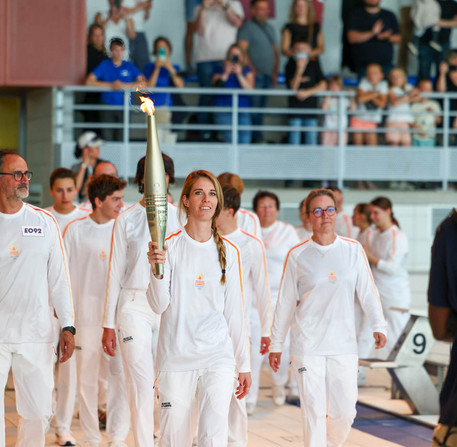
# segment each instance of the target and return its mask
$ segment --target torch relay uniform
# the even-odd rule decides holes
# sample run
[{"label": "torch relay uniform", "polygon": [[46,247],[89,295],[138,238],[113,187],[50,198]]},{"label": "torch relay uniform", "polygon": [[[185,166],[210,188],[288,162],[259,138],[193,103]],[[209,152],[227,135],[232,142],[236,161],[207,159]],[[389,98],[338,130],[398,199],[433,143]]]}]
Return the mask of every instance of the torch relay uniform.
[{"label": "torch relay uniform", "polygon": [[[146,294],[150,278],[150,267],[147,256],[148,246],[150,236],[145,207],[138,202],[118,216],[115,222],[112,236],[110,261],[105,302],[105,311],[102,326],[105,328],[120,329],[118,334],[127,383],[132,422],[132,427],[136,446],[149,446],[154,436],[154,402],[155,358],[160,317],[152,311],[147,301]],[[168,204],[167,232],[179,227],[177,215],[177,209],[174,205]]]},{"label": "torch relay uniform", "polygon": [[[20,419],[16,446],[20,447],[45,446],[45,433],[52,415],[53,370],[56,350],[52,319],[49,309],[50,305],[55,309],[61,328],[74,325],[73,308],[70,283],[61,235],[54,217],[46,211],[24,203],[19,211],[13,214],[0,213],[0,358],[0,385],[3,390],[6,385],[10,368],[12,368],[15,384],[17,409]],[[5,446],[4,393],[1,393],[0,412],[0,446]]]},{"label": "torch relay uniform", "polygon": [[[114,219],[100,225],[88,216],[70,223],[65,230],[63,239],[68,259],[68,264],[73,287],[75,313],[77,356],[77,367],[79,390],[79,417],[86,441],[92,445],[100,445],[102,440],[99,428],[98,411],[98,380],[103,356],[109,357],[103,351],[101,342],[103,331],[101,324],[103,318],[104,302],[110,250],[111,236],[114,223]],[[126,439],[129,429],[129,410],[121,356],[117,355],[109,359],[107,408],[107,424],[106,431],[109,442],[122,442]]]},{"label": "torch relay uniform", "polygon": [[392,307],[409,309],[411,302],[409,279],[407,268],[408,243],[406,235],[396,225],[392,225],[391,227],[382,232],[377,229],[373,231],[368,244],[369,249],[379,260],[377,266],[372,266],[373,276],[380,295],[384,313],[389,329],[389,337],[381,357],[387,358],[397,341],[409,319],[409,314],[392,309]]},{"label": "torch relay uniform", "polygon": [[261,228],[260,224],[259,219],[256,214],[246,209],[240,208],[237,212],[236,216],[237,222],[238,227],[246,232],[255,236],[260,236],[260,228]]},{"label": "torch relay uniform", "polygon": [[157,360],[159,399],[161,407],[161,447],[191,446],[194,433],[197,407],[199,420],[198,435],[198,447],[218,447],[227,445],[229,407],[234,388],[236,373],[250,372],[248,343],[246,329],[239,248],[222,237],[226,250],[226,284],[220,284],[221,270],[216,243],[212,237],[203,244],[191,238],[183,228],[167,237],[166,261],[164,265],[164,278],[160,281],[151,274],[147,297],[154,312],[161,315]]},{"label": "torch relay uniform", "polygon": [[299,387],[304,431],[304,446],[309,447],[333,447],[342,446],[348,434],[356,413],[355,406],[357,398],[357,342],[354,317],[354,303],[356,294],[363,310],[370,320],[372,331],[385,333],[386,328],[381,305],[365,253],[361,245],[356,241],[337,236],[332,244],[324,246],[318,244],[311,239],[293,248],[287,256],[272,329],[270,352],[282,352],[288,331],[291,327],[291,339],[290,352],[293,357],[292,367]]},{"label": "torch relay uniform", "polygon": [[[245,308],[246,313],[251,356],[260,351],[261,337],[269,337],[272,319],[270,294],[264,246],[260,239],[239,229],[223,237],[236,244],[240,251],[242,264],[242,275],[244,288]],[[239,400],[232,394],[229,416],[229,447],[245,447],[248,441],[247,436],[248,422],[246,408],[246,398]],[[252,319],[251,314],[256,314],[256,320],[260,324],[251,325]],[[256,380],[258,391],[259,376]]]},{"label": "torch relay uniform", "polygon": [[[275,308],[279,290],[284,263],[288,252],[292,247],[300,243],[298,236],[293,226],[281,221],[277,220],[270,226],[265,228],[261,228],[261,237],[265,247],[266,256],[272,303],[272,309]],[[247,396],[247,403],[256,404],[257,400],[259,386],[259,382],[253,379],[259,378],[261,366],[265,357],[254,351],[251,357],[252,379],[252,383],[250,392]],[[287,336],[284,347],[282,361],[278,371],[272,375],[274,387],[285,387],[288,381],[289,365],[289,336]],[[291,386],[294,386],[294,378],[291,377]]]},{"label": "torch relay uniform", "polygon": [[[72,355],[70,359],[63,363],[58,365],[56,384],[57,393],[56,396],[56,403],[53,423],[58,437],[64,437],[71,434],[71,425],[74,413],[77,387],[76,355]],[[67,224],[74,220],[87,216],[91,211],[77,207],[69,213],[65,214],[59,213],[53,206],[46,208],[55,218],[62,234]],[[51,309],[54,331],[54,339],[58,342],[60,335],[60,326],[57,319],[54,316],[54,309]]]},{"label": "torch relay uniform", "polygon": [[356,239],[359,231],[358,227],[353,226],[351,219],[344,211],[340,211],[342,212],[337,213],[335,227],[335,233],[341,236]]}]

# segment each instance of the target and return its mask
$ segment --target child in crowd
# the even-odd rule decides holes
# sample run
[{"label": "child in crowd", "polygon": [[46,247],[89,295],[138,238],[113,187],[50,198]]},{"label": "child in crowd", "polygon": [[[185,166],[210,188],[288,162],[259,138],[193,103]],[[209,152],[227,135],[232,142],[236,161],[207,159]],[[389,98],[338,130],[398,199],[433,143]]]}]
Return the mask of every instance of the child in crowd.
[{"label": "child in crowd", "polygon": [[[436,126],[440,124],[442,120],[442,110],[439,102],[433,99],[421,96],[419,96],[417,102],[411,106],[411,110],[414,120],[412,127],[419,132],[413,134],[412,141],[413,146],[435,147],[436,141]],[[433,92],[433,86],[431,80],[427,79],[421,79],[418,83],[418,88],[419,94],[425,93],[425,94]]]},{"label": "child in crowd", "polygon": [[389,73],[388,113],[385,126],[386,128],[391,129],[386,132],[386,140],[389,145],[398,146],[411,146],[411,135],[409,131],[410,126],[413,122],[410,103],[418,100],[418,91],[408,84],[405,71],[401,68],[393,68]]},{"label": "child in crowd", "polygon": [[[342,122],[341,124],[343,129],[346,129],[348,124],[348,120],[346,112],[351,104],[349,98],[341,96],[332,96],[330,95],[325,97],[322,103],[322,109],[326,111],[324,119],[323,127],[328,130],[323,131],[321,135],[321,141],[324,146],[338,146],[339,111],[340,102],[343,112],[341,118]],[[341,77],[337,75],[333,75],[328,78],[328,90],[334,92],[341,92],[343,89],[343,82]],[[343,144],[347,144],[347,132],[343,132]]]},{"label": "child in crowd", "polygon": [[[387,103],[388,84],[384,79],[382,68],[379,64],[369,64],[366,70],[366,77],[362,78],[358,86],[356,99],[357,103],[357,112],[350,118],[350,127],[354,129],[353,138],[354,145],[364,145],[375,146],[379,143],[376,131],[377,125],[382,122],[383,115],[382,111],[385,107]],[[357,132],[357,130],[363,130],[367,132]]]}]

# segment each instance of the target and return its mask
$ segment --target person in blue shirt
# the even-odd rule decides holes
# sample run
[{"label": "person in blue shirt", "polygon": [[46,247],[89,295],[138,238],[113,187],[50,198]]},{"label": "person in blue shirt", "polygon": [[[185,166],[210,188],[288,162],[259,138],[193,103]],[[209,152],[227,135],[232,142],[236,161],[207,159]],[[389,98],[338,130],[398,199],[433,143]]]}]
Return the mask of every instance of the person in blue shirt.
[{"label": "person in blue shirt", "polygon": [[[158,36],[153,43],[153,54],[155,57],[155,61],[149,63],[145,66],[144,75],[146,79],[146,83],[147,87],[175,87],[180,88],[184,87],[184,80],[178,75],[179,67],[171,63],[170,57],[172,50],[172,46],[169,40],[162,36]],[[154,106],[173,106],[173,99],[171,94],[167,93],[155,93],[150,95],[149,95],[154,102]]]},{"label": "person in blue shirt", "polygon": [[[246,55],[243,49],[237,44],[232,44],[227,52],[226,57],[221,66],[215,68],[212,80],[212,85],[219,88],[242,89],[252,89],[254,86],[254,75],[250,67],[246,63]],[[238,113],[238,126],[251,126],[251,114],[241,111],[244,109],[250,107],[250,97],[246,95],[240,95],[238,98],[238,106],[240,110]],[[217,125],[232,125],[232,112],[218,112],[214,114],[214,120]],[[232,107],[232,95],[216,94],[213,101],[215,106]],[[240,130],[238,133],[238,144],[251,144],[252,130]],[[232,129],[221,130],[224,142],[232,143]]]},{"label": "person in blue shirt", "polygon": [[[112,57],[103,61],[87,76],[86,85],[100,87],[109,87],[114,91],[107,91],[102,93],[101,101],[104,105],[121,106],[124,104],[124,93],[121,91],[126,88],[136,87],[140,82],[144,82],[144,77],[140,70],[132,63],[124,60],[125,45],[122,39],[118,38],[113,38],[110,42],[110,49]],[[101,113],[101,121],[111,123],[123,123],[123,110],[106,110]],[[118,141],[122,140],[122,128],[117,129],[102,129],[102,135],[105,140],[111,141],[113,140]]]}]

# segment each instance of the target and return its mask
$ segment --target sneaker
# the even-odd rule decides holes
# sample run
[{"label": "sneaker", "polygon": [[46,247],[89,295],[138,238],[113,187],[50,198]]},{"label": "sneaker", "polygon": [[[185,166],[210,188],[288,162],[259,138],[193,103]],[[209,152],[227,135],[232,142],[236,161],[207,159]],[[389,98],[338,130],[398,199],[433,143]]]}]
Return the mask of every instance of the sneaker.
[{"label": "sneaker", "polygon": [[273,401],[275,405],[280,406],[284,405],[286,397],[286,391],[284,386],[273,386]]},{"label": "sneaker", "polygon": [[443,47],[438,43],[435,41],[430,41],[429,44],[429,46],[438,52],[442,52],[443,51]]},{"label": "sneaker", "polygon": [[60,434],[56,433],[56,443],[60,446],[75,446],[77,445],[76,441],[71,434],[65,433],[67,434]]},{"label": "sneaker", "polygon": [[249,416],[253,414],[256,408],[256,404],[252,402],[248,402],[247,404],[246,402],[246,407],[247,415]]}]

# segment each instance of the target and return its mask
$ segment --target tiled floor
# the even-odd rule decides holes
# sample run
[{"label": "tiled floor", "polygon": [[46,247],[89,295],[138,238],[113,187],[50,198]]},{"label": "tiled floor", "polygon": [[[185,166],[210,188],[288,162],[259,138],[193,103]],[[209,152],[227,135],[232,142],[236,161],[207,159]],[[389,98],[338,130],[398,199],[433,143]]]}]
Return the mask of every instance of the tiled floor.
[{"label": "tiled floor", "polygon": [[[261,388],[260,392],[258,409],[249,419],[249,440],[248,447],[303,447],[299,407],[287,405],[280,407],[275,407],[271,401],[270,375],[268,371],[262,371],[262,383],[266,385]],[[431,430],[373,410],[359,405],[357,418],[344,447],[423,447],[431,445]],[[389,410],[397,410],[401,415],[410,413],[409,409],[403,401],[390,401],[388,388],[390,383],[388,375],[379,370],[369,372],[368,379],[369,386],[360,390],[360,399],[368,402],[371,398],[375,404],[387,406]],[[5,391],[7,447],[14,447],[18,419],[15,409],[15,400],[14,391]],[[78,419],[74,421],[72,428],[75,437],[83,446],[83,438]],[[47,446],[54,446],[54,433],[49,433],[47,437]],[[130,433],[127,443],[128,447],[134,446],[133,438]]]}]

